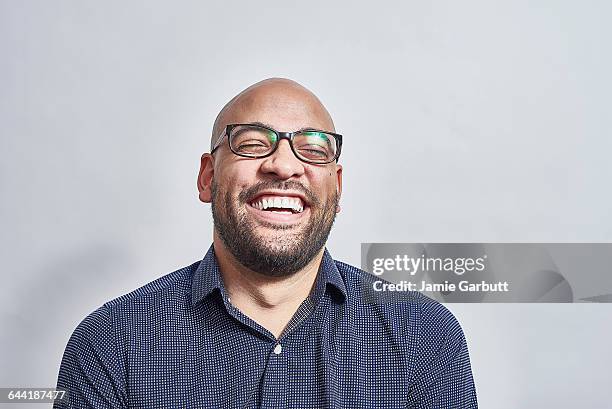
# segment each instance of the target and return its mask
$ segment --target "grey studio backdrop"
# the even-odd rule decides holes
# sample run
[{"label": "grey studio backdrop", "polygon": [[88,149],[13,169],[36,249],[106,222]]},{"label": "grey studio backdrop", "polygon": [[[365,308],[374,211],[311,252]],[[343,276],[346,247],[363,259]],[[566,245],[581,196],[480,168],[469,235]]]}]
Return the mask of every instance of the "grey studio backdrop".
[{"label": "grey studio backdrop", "polygon": [[[612,240],[611,147],[609,116],[612,66],[608,43],[612,30],[606,20],[612,11],[610,2],[530,1],[465,1],[409,2],[206,2],[106,1],[0,1],[1,252],[0,321],[0,386],[32,387],[54,386],[63,349],[76,324],[99,305],[202,257],[212,240],[210,207],[197,201],[196,182],[200,154],[208,148],[210,128],[217,112],[230,97],[251,83],[270,76],[290,77],[313,89],[327,106],[345,140],[343,152],[344,186],[340,212],[328,246],[336,258],[359,266],[361,242],[608,242]],[[610,408],[611,359],[612,311],[609,304],[446,304],[461,322],[467,336],[481,408]]]}]

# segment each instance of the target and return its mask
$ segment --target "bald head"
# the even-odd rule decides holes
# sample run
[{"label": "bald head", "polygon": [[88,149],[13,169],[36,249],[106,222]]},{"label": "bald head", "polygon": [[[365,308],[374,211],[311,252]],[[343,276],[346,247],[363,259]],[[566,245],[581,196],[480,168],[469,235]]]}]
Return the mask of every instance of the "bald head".
[{"label": "bald head", "polygon": [[279,131],[291,131],[307,127],[312,127],[324,130],[335,131],[333,121],[327,110],[318,98],[309,90],[295,81],[282,78],[270,78],[251,85],[230,100],[219,113],[214,123],[211,138],[211,148],[214,143],[227,124],[236,123],[262,122],[273,126],[280,126]]}]

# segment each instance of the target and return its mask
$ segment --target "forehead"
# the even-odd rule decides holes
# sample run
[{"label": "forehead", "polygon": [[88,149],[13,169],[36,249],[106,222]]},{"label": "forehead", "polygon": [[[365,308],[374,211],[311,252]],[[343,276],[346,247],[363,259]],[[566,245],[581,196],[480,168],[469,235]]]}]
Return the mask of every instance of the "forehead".
[{"label": "forehead", "polygon": [[333,131],[334,127],[330,115],[318,99],[313,94],[306,90],[295,86],[288,86],[284,84],[273,84],[248,90],[237,98],[227,112],[224,118],[224,125],[231,123],[240,123],[259,122],[268,124],[279,130],[286,131],[292,131],[307,127],[312,127],[320,129]]}]

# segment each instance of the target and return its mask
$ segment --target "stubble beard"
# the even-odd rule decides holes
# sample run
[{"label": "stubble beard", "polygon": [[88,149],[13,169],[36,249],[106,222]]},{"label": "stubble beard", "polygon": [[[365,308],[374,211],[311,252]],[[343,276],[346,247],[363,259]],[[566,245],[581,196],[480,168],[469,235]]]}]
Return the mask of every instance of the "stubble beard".
[{"label": "stubble beard", "polygon": [[[240,264],[255,272],[272,277],[284,277],[292,275],[305,267],[325,245],[334,222],[339,198],[335,192],[329,200],[323,203],[299,183],[287,181],[283,182],[272,181],[259,183],[239,194],[236,204],[228,191],[220,192],[217,184],[213,180],[212,189],[212,214],[215,228],[224,244],[229,251]],[[310,202],[310,221],[305,227],[299,228],[292,226],[261,222],[256,223],[247,213],[245,206],[249,206],[247,201],[259,191],[267,188],[274,189],[295,189],[305,194]],[[262,238],[257,231],[257,224],[278,231],[278,235],[273,238]]]}]

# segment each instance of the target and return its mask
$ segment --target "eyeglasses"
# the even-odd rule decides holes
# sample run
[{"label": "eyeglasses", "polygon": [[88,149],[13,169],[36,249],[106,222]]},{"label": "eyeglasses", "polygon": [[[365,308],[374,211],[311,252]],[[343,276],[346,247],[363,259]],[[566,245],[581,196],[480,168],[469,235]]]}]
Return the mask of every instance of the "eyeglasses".
[{"label": "eyeglasses", "polygon": [[235,155],[251,158],[262,158],[273,155],[282,139],[287,139],[292,150],[296,157],[302,161],[313,164],[324,164],[337,161],[340,155],[342,143],[342,135],[326,131],[311,129],[305,129],[294,132],[280,132],[259,123],[249,124],[229,124],[211,147],[211,155],[219,147],[224,136],[227,135],[230,149]]}]

